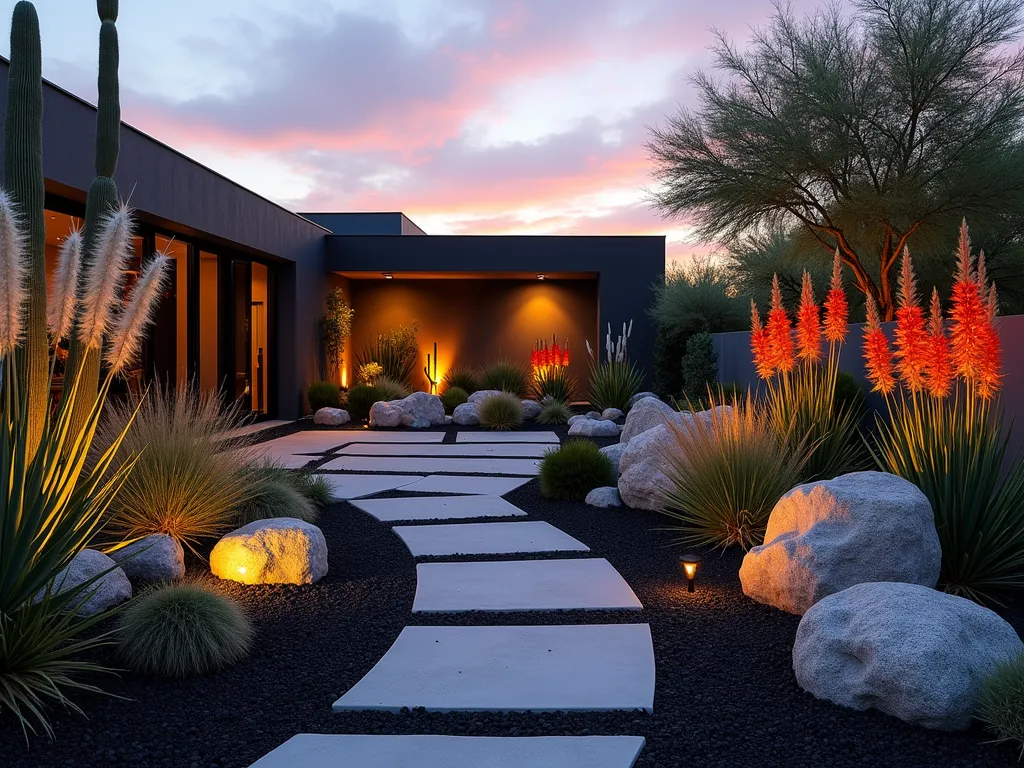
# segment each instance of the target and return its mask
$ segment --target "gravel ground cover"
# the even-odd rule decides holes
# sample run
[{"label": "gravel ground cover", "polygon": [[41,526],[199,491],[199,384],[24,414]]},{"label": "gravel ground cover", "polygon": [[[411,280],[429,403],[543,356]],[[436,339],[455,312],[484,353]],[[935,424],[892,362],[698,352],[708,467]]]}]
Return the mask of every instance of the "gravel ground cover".
[{"label": "gravel ground cover", "polygon": [[[1010,766],[1018,764],[1014,748],[990,745],[980,727],[954,734],[923,730],[876,712],[854,712],[815,699],[797,686],[791,667],[791,648],[799,618],[752,602],[741,594],[737,574],[742,553],[706,553],[695,594],[687,594],[666,520],[652,513],[596,508],[542,499],[535,480],[505,497],[537,519],[546,520],[592,547],[592,553],[529,554],[529,558],[591,556],[608,558],[646,606],[643,611],[424,615],[410,614],[415,585],[414,560],[389,528],[343,502],[326,510],[320,519],[330,550],[330,571],[323,581],[308,588],[223,586],[249,610],[258,633],[251,656],[235,668],[207,678],[184,681],[147,680],[128,673],[100,682],[115,698],[84,694],[75,698],[89,716],[57,713],[55,744],[36,738],[27,751],[19,728],[7,718],[0,724],[0,764],[9,768],[121,765],[195,768],[245,766],[297,733],[406,733],[507,736],[624,734],[645,736],[648,742],[636,765],[648,768],[672,766]],[[331,703],[369,670],[407,624],[548,624],[646,621],[652,625],[657,669],[655,712],[577,713],[331,713]],[[1021,632],[1024,614],[1015,607],[1003,614]],[[450,560],[515,558],[488,556]],[[410,495],[395,490],[380,496]]]}]

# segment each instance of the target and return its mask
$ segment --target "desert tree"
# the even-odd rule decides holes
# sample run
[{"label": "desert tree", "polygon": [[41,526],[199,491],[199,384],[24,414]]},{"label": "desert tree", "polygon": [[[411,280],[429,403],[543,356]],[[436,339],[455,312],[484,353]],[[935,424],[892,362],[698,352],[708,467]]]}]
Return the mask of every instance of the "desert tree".
[{"label": "desert tree", "polygon": [[663,215],[691,220],[703,240],[729,243],[764,231],[794,231],[827,257],[837,248],[858,289],[875,300],[886,320],[894,315],[895,267],[903,247],[928,251],[966,216],[978,240],[1008,254],[1019,248],[1024,230],[1024,55],[1013,46],[1022,29],[1022,0],[856,0],[852,4],[828,6],[802,18],[781,4],[765,27],[754,31],[745,51],[716,31],[713,71],[698,71],[693,77],[698,99],[697,109],[684,108],[651,131],[648,146],[657,183],[650,196]]}]

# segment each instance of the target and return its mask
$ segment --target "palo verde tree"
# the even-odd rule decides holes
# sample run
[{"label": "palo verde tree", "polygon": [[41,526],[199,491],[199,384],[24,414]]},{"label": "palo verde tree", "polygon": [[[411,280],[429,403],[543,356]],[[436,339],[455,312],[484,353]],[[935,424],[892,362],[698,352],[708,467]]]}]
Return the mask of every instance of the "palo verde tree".
[{"label": "palo verde tree", "polygon": [[741,51],[721,33],[713,47],[716,73],[697,72],[693,79],[700,103],[696,110],[681,109],[664,127],[652,129],[648,146],[659,184],[651,196],[664,215],[683,217],[695,224],[702,239],[729,242],[760,232],[797,230],[803,240],[828,253],[837,249],[860,291],[874,298],[886,320],[894,316],[895,266],[905,245],[920,256],[943,240],[966,215],[974,233],[988,233],[990,262],[998,262],[994,250],[1019,248],[1024,228],[1024,55],[1013,46],[1022,29],[1022,0],[855,0],[852,4],[834,5],[801,19],[780,4],[766,28],[755,31],[748,49]]}]

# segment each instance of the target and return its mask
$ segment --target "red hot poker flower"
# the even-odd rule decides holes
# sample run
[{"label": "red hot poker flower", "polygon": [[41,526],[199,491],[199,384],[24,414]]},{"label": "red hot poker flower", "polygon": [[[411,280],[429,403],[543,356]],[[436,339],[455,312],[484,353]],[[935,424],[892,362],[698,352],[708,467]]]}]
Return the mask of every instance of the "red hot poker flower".
[{"label": "red hot poker flower", "polygon": [[802,277],[802,283],[801,300],[797,316],[796,331],[796,341],[799,358],[811,362],[819,361],[822,355],[821,342],[821,329],[819,317],[819,309],[814,300],[812,281],[809,273],[805,270]]},{"label": "red hot poker flower", "polygon": [[761,323],[760,316],[755,303],[751,300],[751,347],[754,363],[759,376],[764,379],[770,378],[775,372],[771,362],[766,332]]},{"label": "red hot poker flower", "polygon": [[895,345],[896,369],[906,386],[913,392],[919,391],[925,387],[924,373],[930,346],[923,313],[918,301],[915,277],[913,271],[909,250],[904,248],[901,272],[899,280],[899,304],[896,315]]},{"label": "red hot poker flower", "polygon": [[949,359],[949,341],[944,328],[941,305],[937,289],[933,288],[929,316],[928,354],[925,369],[927,391],[934,397],[943,398],[948,396],[955,374]]},{"label": "red hot poker flower", "polygon": [[994,282],[987,287],[985,304],[986,312],[986,321],[983,339],[981,346],[982,353],[979,361],[979,373],[978,392],[980,396],[987,399],[992,397],[1001,386],[1002,372],[1002,361],[1000,341],[996,324],[996,315],[998,307],[998,299]]},{"label": "red hot poker flower", "polygon": [[848,312],[848,301],[842,285],[842,269],[838,249],[837,249],[834,256],[832,277],[829,290],[824,303],[825,314],[824,319],[824,337],[830,343],[844,342],[847,334]]},{"label": "red hot poker flower", "polygon": [[980,385],[986,352],[985,346],[991,343],[989,315],[987,297],[983,294],[984,288],[978,285],[965,222],[961,228],[958,250],[958,261],[956,279],[953,286],[950,331],[950,358],[957,374],[970,384]]},{"label": "red hot poker flower", "polygon": [[780,288],[777,275],[773,276],[772,305],[766,326],[767,342],[772,368],[781,372],[788,372],[795,367],[794,347],[791,324],[785,309],[782,305]]},{"label": "red hot poker flower", "polygon": [[883,394],[889,394],[895,388],[895,381],[892,370],[892,357],[889,347],[889,342],[882,329],[878,309],[873,299],[868,295],[867,302],[867,323],[864,329],[863,350],[868,379],[873,383],[873,391],[877,391]]}]

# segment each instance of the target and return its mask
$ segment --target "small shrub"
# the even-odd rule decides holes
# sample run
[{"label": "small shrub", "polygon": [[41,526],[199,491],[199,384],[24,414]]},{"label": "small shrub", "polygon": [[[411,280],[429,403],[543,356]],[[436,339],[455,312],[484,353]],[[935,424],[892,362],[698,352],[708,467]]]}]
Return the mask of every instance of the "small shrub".
[{"label": "small shrub", "polygon": [[515,395],[507,392],[502,393],[485,399],[479,405],[478,413],[481,425],[500,431],[516,429],[523,424],[523,408],[521,400]]},{"label": "small shrub", "polygon": [[451,412],[460,405],[468,402],[468,393],[463,389],[459,387],[449,387],[441,397],[442,402],[447,412]]},{"label": "small shrub", "polygon": [[615,485],[614,467],[609,457],[602,452],[594,442],[587,440],[571,440],[559,448],[545,454],[540,467],[539,482],[542,495],[548,498],[560,500],[582,501],[593,488]]},{"label": "small shrub", "polygon": [[307,397],[310,407],[313,412],[325,407],[336,408],[341,407],[340,389],[338,385],[324,381],[311,383],[307,391]]},{"label": "small shrub", "polygon": [[443,378],[442,391],[446,392],[454,388],[458,388],[463,390],[468,394],[472,394],[480,389],[477,375],[468,368],[454,367],[448,370]]},{"label": "small shrub", "polygon": [[528,394],[530,387],[530,373],[526,367],[506,360],[500,360],[489,365],[481,374],[479,384],[481,390],[498,390],[509,393],[521,398]]},{"label": "small shrub", "polygon": [[350,389],[348,395],[347,408],[351,418],[355,421],[362,421],[367,419],[373,403],[386,398],[383,398],[375,387],[364,384],[359,384]]},{"label": "small shrub", "polygon": [[767,414],[748,396],[745,402],[712,411],[709,418],[695,420],[685,428],[669,422],[675,445],[665,460],[670,487],[666,494],[663,513],[680,521],[681,542],[690,545],[724,547],[738,545],[745,549],[762,544],[769,515],[779,499],[799,482],[801,469],[807,455],[802,444],[791,445],[777,435]]},{"label": "small shrub", "polygon": [[165,585],[152,588],[130,602],[123,612],[119,637],[120,652],[130,668],[140,673],[162,677],[180,678],[199,676],[215,672],[236,663],[246,656],[250,648],[253,632],[250,622],[239,606],[227,597],[199,582]]},{"label": "small shrub", "polygon": [[682,371],[684,391],[688,397],[706,397],[709,387],[713,387],[717,379],[717,356],[714,350],[711,333],[698,333],[688,339],[686,345],[686,352],[682,359]]},{"label": "small shrub", "polygon": [[288,473],[298,491],[317,508],[322,508],[334,503],[335,499],[333,490],[325,475],[309,472],[300,471]]},{"label": "small shrub", "polygon": [[1013,742],[1021,747],[1020,755],[1024,757],[1024,653],[1011,660],[1000,664],[992,674],[983,681],[975,705],[975,717],[985,725],[994,735],[997,742]]},{"label": "small shrub", "polygon": [[377,391],[381,400],[395,400],[402,399],[408,396],[410,392],[406,385],[400,381],[391,378],[385,375],[377,377],[374,387]]},{"label": "small shrub", "polygon": [[318,508],[300,489],[297,474],[276,466],[266,465],[251,468],[248,473],[247,495],[238,508],[239,524],[246,524],[254,521],[280,517],[292,517],[311,523],[315,522],[318,516]]},{"label": "small shrub", "polygon": [[384,374],[384,370],[382,366],[375,362],[371,361],[359,366],[357,376],[360,382],[373,386],[378,378]]},{"label": "small shrub", "polygon": [[572,402],[575,398],[578,387],[577,379],[570,375],[565,367],[552,367],[538,373],[535,377],[532,388],[533,398],[542,402],[547,396],[566,404]]},{"label": "small shrub", "polygon": [[590,389],[588,397],[593,407],[600,412],[608,408],[616,408],[624,412],[628,411],[629,399],[640,390],[643,384],[643,376],[634,363],[627,360],[619,362],[607,362],[591,367]]},{"label": "small shrub", "polygon": [[551,400],[543,405],[542,409],[537,418],[537,422],[544,425],[549,425],[566,424],[573,413],[567,404],[558,400]]}]

